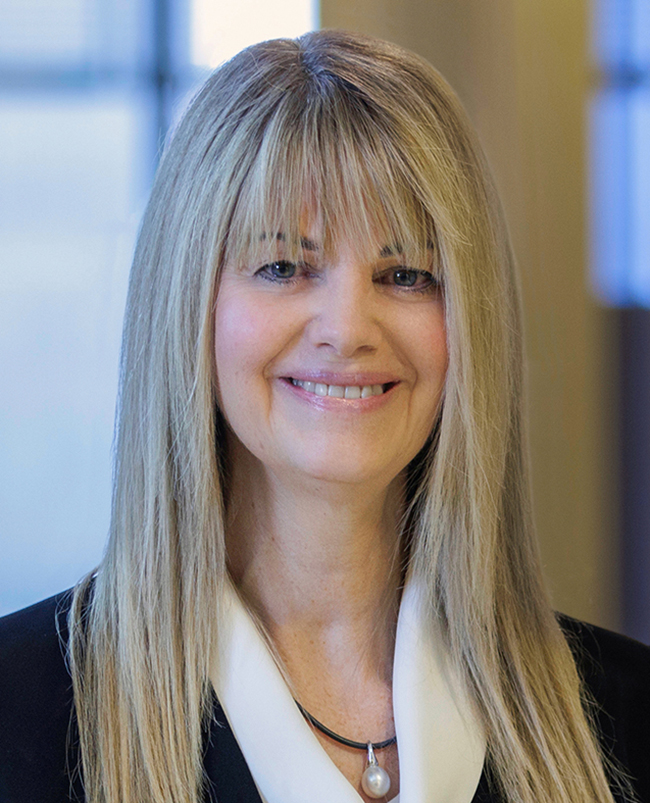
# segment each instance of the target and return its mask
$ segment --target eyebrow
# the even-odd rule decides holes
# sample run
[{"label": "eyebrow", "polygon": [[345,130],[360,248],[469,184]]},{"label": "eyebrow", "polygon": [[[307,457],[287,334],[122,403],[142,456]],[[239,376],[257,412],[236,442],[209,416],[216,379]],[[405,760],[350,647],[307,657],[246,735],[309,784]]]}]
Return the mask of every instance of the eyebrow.
[{"label": "eyebrow", "polygon": [[401,245],[397,244],[391,246],[385,246],[381,249],[380,253],[380,257],[383,258],[392,256],[396,254],[402,254],[403,252]]},{"label": "eyebrow", "polygon": [[[383,258],[392,256],[398,254],[400,255],[404,253],[403,247],[398,243],[391,246],[389,245],[383,247],[380,252],[380,257]],[[427,250],[434,250],[434,245],[432,240],[428,239],[426,244]]]},{"label": "eyebrow", "polygon": [[[305,237],[301,237],[300,240],[301,247],[306,250],[315,252],[319,251],[319,247],[316,242]],[[284,242],[286,241],[286,236],[283,232],[279,232],[275,234],[275,238],[277,241]],[[265,232],[260,236],[260,240],[263,241],[267,239],[267,233]]]},{"label": "eyebrow", "polygon": [[[387,245],[381,249],[379,254],[380,258],[385,258],[404,253],[402,246],[398,243],[391,246]],[[318,252],[320,249],[317,243],[310,239],[301,236],[300,241],[301,247],[306,250],[314,252]],[[286,236],[282,231],[275,234],[275,240],[282,242],[286,242]],[[434,246],[432,240],[427,240],[427,249],[432,250]],[[267,233],[265,232],[259,237],[263,241],[267,239]]]}]

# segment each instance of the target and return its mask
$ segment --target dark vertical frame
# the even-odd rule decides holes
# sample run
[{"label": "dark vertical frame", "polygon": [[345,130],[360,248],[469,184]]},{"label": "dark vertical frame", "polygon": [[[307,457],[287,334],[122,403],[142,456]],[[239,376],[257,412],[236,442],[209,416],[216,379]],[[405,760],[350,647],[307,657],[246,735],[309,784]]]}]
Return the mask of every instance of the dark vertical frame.
[{"label": "dark vertical frame", "polygon": [[171,120],[171,110],[173,91],[174,66],[172,62],[172,54],[173,50],[171,42],[172,26],[172,0],[153,0],[152,17],[153,53],[152,75],[155,100],[154,104],[155,114],[154,122],[156,142],[156,153],[160,155]]},{"label": "dark vertical frame", "polygon": [[180,112],[188,102],[189,94],[201,84],[209,73],[209,68],[191,64],[191,28],[192,0],[145,0],[149,3],[150,23],[150,59],[148,73],[148,82],[153,92],[153,127],[156,162],[161,156],[166,139]]},{"label": "dark vertical frame", "polygon": [[623,628],[627,634],[650,644],[650,309],[630,307],[619,310],[619,359],[620,363],[619,408],[619,433],[621,476],[620,507]]}]

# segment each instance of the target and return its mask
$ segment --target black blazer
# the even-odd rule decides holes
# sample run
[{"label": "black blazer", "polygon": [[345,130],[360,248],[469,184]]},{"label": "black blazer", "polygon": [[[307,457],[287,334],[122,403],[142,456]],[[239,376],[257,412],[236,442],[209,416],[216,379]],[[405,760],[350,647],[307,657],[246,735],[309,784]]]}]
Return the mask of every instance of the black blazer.
[{"label": "black blazer", "polygon": [[[67,592],[0,619],[0,803],[66,803],[84,799],[77,767],[78,758],[73,726],[69,743],[69,728],[73,713],[71,681],[64,658],[64,645],[68,635],[65,623],[71,595]],[[561,616],[560,621],[576,657],[583,677],[600,707],[598,722],[605,747],[627,768],[641,803],[650,803],[650,648],[622,636]],[[204,765],[210,786],[207,799],[215,803],[261,803],[247,765],[219,704],[215,699],[213,722],[206,736]],[[472,803],[498,803],[500,797],[490,787],[489,772],[484,772]]]}]

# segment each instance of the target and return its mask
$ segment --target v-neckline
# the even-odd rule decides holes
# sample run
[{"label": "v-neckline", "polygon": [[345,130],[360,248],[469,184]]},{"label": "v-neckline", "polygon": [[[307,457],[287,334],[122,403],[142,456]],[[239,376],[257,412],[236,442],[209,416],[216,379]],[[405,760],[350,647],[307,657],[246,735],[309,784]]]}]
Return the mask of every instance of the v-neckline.
[{"label": "v-neckline", "polygon": [[[220,664],[212,672],[213,684],[225,717],[250,771],[251,779],[263,803],[303,803],[307,788],[311,803],[361,803],[362,798],[329,757],[293,702],[290,692],[267,646],[234,589],[228,586],[224,602],[219,645]],[[485,739],[473,706],[445,658],[443,643],[422,621],[418,585],[411,580],[404,588],[397,627],[393,684],[394,714],[400,752],[400,794],[394,803],[473,803],[481,775],[485,752]]]},{"label": "v-neckline", "polygon": [[[263,803],[243,754],[231,729],[227,718],[218,700],[215,695],[212,716],[204,747],[204,767],[206,783],[206,803]],[[491,790],[485,769],[481,775],[480,782],[470,803],[502,803],[495,790]],[[407,802],[402,798],[403,803]]]}]

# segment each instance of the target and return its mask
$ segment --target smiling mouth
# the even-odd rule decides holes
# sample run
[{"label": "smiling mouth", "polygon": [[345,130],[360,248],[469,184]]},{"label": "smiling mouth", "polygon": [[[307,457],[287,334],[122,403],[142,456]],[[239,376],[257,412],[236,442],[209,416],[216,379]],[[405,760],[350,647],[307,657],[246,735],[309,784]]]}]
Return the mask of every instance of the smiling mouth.
[{"label": "smiling mouth", "polygon": [[285,379],[293,385],[301,388],[307,392],[322,397],[331,397],[345,399],[364,399],[373,396],[381,396],[397,384],[397,382],[391,382],[383,384],[368,385],[362,386],[341,386],[296,379],[292,377],[288,377]]}]

